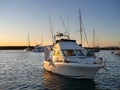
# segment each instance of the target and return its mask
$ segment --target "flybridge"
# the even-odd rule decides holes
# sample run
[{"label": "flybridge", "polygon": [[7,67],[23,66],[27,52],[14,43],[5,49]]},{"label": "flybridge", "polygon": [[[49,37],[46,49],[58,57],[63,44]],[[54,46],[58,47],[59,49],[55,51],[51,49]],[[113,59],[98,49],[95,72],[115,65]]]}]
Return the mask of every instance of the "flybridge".
[{"label": "flybridge", "polygon": [[69,36],[65,34],[67,33],[64,34],[59,32],[58,32],[57,31],[57,35],[54,36],[54,38],[55,40],[59,38],[59,39],[64,38],[69,39]]},{"label": "flybridge", "polygon": [[70,40],[69,35],[66,35],[66,32],[65,34],[58,32],[57,35],[54,36],[55,43],[62,42],[76,42],[76,40]]},{"label": "flybridge", "polygon": [[76,42],[76,40],[70,40],[66,39],[62,39],[60,40],[56,40],[56,43],[61,42]]}]

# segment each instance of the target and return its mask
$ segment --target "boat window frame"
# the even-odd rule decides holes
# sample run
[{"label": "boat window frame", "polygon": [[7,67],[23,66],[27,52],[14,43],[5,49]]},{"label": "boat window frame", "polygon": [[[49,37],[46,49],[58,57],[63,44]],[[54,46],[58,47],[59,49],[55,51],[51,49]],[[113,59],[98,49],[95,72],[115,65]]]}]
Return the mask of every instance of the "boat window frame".
[{"label": "boat window frame", "polygon": [[[76,54],[74,50],[75,49],[66,49],[62,50],[63,55],[65,56],[76,56]],[[67,50],[72,51],[72,54],[70,55],[70,52],[69,54],[67,53],[66,55],[64,51],[69,51]]]},{"label": "boat window frame", "polygon": [[[75,52],[77,56],[85,56],[83,52],[81,51],[83,50],[78,49],[74,49]],[[79,50],[81,54],[78,53]]]}]

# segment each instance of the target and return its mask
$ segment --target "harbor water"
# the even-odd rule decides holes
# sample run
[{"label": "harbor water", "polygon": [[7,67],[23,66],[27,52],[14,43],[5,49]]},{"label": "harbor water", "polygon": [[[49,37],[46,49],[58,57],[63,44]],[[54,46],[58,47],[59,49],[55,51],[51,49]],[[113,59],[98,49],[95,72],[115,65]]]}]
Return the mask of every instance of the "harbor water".
[{"label": "harbor water", "polygon": [[120,56],[118,56],[110,53],[113,51],[101,50],[101,51],[96,53],[96,55],[102,57],[106,58],[106,70],[104,69],[100,69],[98,73],[95,76],[94,80],[83,80],[73,79],[65,77],[48,72],[43,69],[43,67],[44,53],[25,52],[24,52],[21,50],[1,50],[0,53],[0,90],[120,90]]}]

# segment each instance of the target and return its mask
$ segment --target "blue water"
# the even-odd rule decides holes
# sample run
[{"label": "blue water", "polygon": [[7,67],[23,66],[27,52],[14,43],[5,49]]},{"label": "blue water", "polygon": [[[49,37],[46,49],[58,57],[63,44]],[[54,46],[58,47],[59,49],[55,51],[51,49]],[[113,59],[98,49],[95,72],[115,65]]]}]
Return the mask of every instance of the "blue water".
[{"label": "blue water", "polygon": [[98,56],[102,56],[106,58],[107,59],[106,63],[106,67],[107,71],[103,69],[100,70],[96,75],[94,79],[95,80],[82,80],[72,79],[57,75],[43,70],[43,63],[44,55],[43,53],[25,52],[24,52],[20,50],[4,50],[0,51],[0,90],[120,90],[120,56],[117,56],[113,54],[111,54],[111,51],[101,51],[95,54]]}]

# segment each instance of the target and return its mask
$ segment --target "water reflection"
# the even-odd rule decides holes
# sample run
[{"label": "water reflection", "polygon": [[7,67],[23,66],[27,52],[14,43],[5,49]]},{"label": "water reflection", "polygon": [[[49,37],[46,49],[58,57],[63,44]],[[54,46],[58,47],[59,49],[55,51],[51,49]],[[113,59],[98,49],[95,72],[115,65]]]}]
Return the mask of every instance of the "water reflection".
[{"label": "water reflection", "polygon": [[82,90],[89,90],[87,89],[91,90],[95,90],[95,84],[93,80],[85,80],[73,79],[69,78],[54,74],[44,70],[43,75],[43,79],[44,77],[42,84],[43,88],[47,89],[58,90],[79,90],[77,89]]},{"label": "water reflection", "polygon": [[120,90],[120,57],[110,53],[112,51],[101,51],[97,53],[95,53],[99,56],[103,56],[107,59],[106,62],[106,67],[107,71],[106,71],[103,69],[100,70],[96,75],[94,79],[94,81],[86,80],[82,80],[72,79],[57,75],[43,70],[43,67],[44,53],[35,53],[31,52],[27,53],[20,51],[13,51],[9,50],[11,51],[0,51],[0,90]]}]

